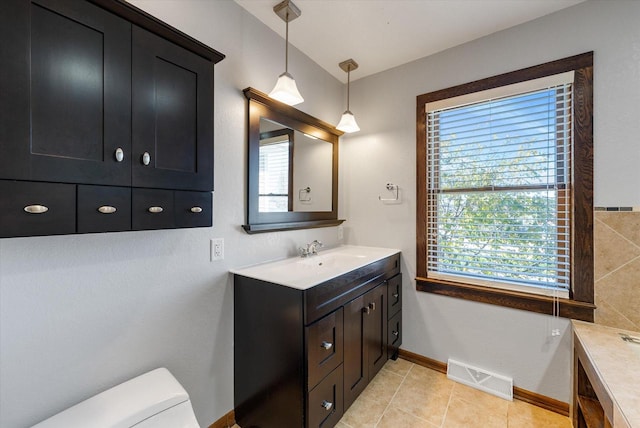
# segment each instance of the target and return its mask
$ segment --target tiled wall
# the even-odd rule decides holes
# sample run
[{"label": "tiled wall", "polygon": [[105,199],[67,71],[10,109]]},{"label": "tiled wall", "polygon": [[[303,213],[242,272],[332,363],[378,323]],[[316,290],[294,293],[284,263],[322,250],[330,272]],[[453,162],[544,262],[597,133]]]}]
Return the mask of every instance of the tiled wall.
[{"label": "tiled wall", "polygon": [[595,302],[598,308],[595,313],[595,323],[604,325],[636,331],[640,331],[640,211],[606,211],[596,210],[595,215],[594,245],[595,255]]}]

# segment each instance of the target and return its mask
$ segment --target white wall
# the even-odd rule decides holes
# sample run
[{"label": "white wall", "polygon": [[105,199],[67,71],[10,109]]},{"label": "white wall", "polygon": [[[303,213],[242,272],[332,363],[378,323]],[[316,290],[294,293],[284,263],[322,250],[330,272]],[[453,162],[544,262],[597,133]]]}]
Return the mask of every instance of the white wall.
[{"label": "white wall", "polygon": [[[570,330],[567,320],[558,320],[556,326],[563,332],[560,338],[549,337],[554,322],[551,317],[415,291],[416,154],[415,117],[417,95],[589,51],[594,51],[595,99],[595,204],[606,206],[640,206],[640,121],[638,114],[640,93],[640,1],[611,1],[590,1],[559,12],[352,83],[351,105],[362,131],[344,138],[341,143],[341,192],[342,216],[349,220],[345,225],[345,236],[350,244],[375,245],[400,248],[403,252],[404,328],[403,348],[442,361],[452,358],[513,377],[516,386],[567,402],[570,398]],[[376,196],[387,194],[384,186],[388,181],[400,185],[402,203],[383,205]]]},{"label": "white wall", "polygon": [[[246,165],[246,100],[241,90],[249,85],[268,93],[284,68],[284,40],[231,1],[139,0],[134,4],[227,55],[215,68],[215,164],[214,227],[207,229],[176,230],[8,239],[0,239],[0,427],[9,428],[29,426],[98,392],[155,367],[166,366],[190,393],[199,423],[206,427],[233,408],[233,290],[228,268],[295,254],[296,247],[317,238],[331,246],[337,244],[335,228],[247,236],[240,226],[245,220]],[[338,120],[343,108],[343,85],[298,51],[291,49],[289,66],[306,100],[300,109],[330,123]],[[209,238],[225,238],[225,261],[209,262]],[[304,14],[292,27],[304,28]]]}]

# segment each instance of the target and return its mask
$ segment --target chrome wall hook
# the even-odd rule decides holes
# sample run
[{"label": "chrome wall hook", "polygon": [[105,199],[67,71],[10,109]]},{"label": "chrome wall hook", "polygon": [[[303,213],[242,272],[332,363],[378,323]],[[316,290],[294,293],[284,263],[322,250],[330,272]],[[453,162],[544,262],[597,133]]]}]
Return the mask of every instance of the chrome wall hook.
[{"label": "chrome wall hook", "polygon": [[380,195],[378,200],[383,201],[397,201],[399,198],[399,186],[391,183],[387,183],[385,188],[389,191],[395,191],[395,198],[382,198]]}]

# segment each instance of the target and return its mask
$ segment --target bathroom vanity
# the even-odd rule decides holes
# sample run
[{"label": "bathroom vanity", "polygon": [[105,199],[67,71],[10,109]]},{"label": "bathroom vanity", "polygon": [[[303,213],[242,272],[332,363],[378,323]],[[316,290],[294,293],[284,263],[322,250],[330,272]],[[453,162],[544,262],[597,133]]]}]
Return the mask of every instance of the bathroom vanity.
[{"label": "bathroom vanity", "polygon": [[574,335],[573,339],[574,345],[573,428],[597,427],[640,428],[640,337],[640,333],[573,320],[572,323]]},{"label": "bathroom vanity", "polygon": [[236,422],[243,427],[333,427],[345,412],[389,358],[395,358],[402,340],[401,319],[402,294],[399,250],[353,246],[343,246],[304,258],[298,257],[231,271],[235,274],[234,287],[234,390]]}]

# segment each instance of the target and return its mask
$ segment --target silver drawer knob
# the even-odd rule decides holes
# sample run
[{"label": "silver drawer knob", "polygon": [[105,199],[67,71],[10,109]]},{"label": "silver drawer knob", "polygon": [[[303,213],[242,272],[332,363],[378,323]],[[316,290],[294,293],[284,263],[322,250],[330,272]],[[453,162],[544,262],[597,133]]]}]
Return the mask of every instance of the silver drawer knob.
[{"label": "silver drawer knob", "polygon": [[163,212],[163,208],[159,206],[151,206],[153,207],[149,207],[148,210],[149,212],[154,214]]},{"label": "silver drawer knob", "polygon": [[98,211],[103,214],[109,214],[114,213],[118,210],[115,207],[111,206],[102,206],[98,208]]},{"label": "silver drawer knob", "polygon": [[151,160],[151,156],[150,156],[149,152],[144,152],[142,156],[142,162],[145,166],[149,165]]},{"label": "silver drawer knob", "polygon": [[333,403],[329,402],[325,400],[323,400],[322,404],[321,402],[321,407],[328,411],[333,407]]},{"label": "silver drawer knob", "polygon": [[373,302],[369,304],[369,308],[373,311],[375,311],[376,306],[374,302]]},{"label": "silver drawer knob", "polygon": [[392,297],[397,299],[399,297],[399,293],[396,293],[392,294]]},{"label": "silver drawer knob", "polygon": [[371,310],[369,306],[367,306],[363,308],[362,311],[363,312],[366,314],[370,314]]},{"label": "silver drawer knob", "polygon": [[44,213],[48,211],[48,207],[47,207],[43,205],[31,205],[24,207],[24,211],[31,214],[40,214]]},{"label": "silver drawer knob", "polygon": [[323,341],[321,345],[321,347],[325,349],[326,350],[330,350],[332,347],[333,346],[332,343],[324,341]]},{"label": "silver drawer knob", "polygon": [[124,153],[122,148],[118,147],[115,152],[115,158],[117,162],[122,162],[124,159]]},{"label": "silver drawer knob", "polygon": [[397,337],[399,335],[399,331],[392,331],[392,334]]},{"label": "silver drawer knob", "polygon": [[200,213],[204,210],[202,208],[198,206],[195,206],[190,209],[190,211],[193,213]]}]

